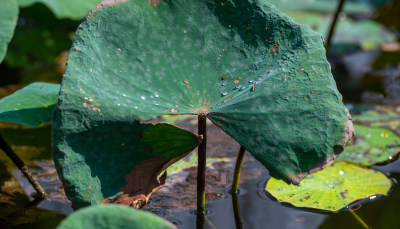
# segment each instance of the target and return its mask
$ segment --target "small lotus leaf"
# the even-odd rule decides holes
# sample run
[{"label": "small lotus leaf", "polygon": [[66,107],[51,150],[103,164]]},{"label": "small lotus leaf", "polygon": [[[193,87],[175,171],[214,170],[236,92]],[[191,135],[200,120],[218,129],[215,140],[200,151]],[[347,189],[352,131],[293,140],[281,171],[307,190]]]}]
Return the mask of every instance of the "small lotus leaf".
[{"label": "small lotus leaf", "polygon": [[130,207],[115,205],[105,205],[101,206],[93,206],[82,209],[74,213],[64,220],[56,229],[111,229],[109,228],[118,229],[167,229],[175,229],[176,227],[169,222],[151,213],[134,209]]},{"label": "small lotus leaf", "polygon": [[400,137],[394,132],[388,129],[383,128],[371,127],[360,125],[354,125],[354,128],[357,134],[357,137],[353,139],[348,143],[344,152],[340,155],[338,159],[343,160],[349,161],[367,166],[392,159],[392,157],[400,152]]},{"label": "small lotus leaf", "polygon": [[57,103],[60,86],[59,84],[42,83],[33,83],[18,91],[0,100],[0,121],[12,122],[29,126],[37,126],[42,123],[51,122],[52,113],[56,103]]},{"label": "small lotus leaf", "polygon": [[392,185],[390,180],[381,172],[348,162],[342,161],[338,161],[324,170],[308,176],[303,180],[299,186],[289,185],[279,180],[272,178],[266,183],[266,191],[279,201],[291,204],[296,207],[308,208],[332,211],[337,211],[351,204],[356,201],[362,200],[367,198],[374,199],[378,195],[387,195]]},{"label": "small lotus leaf", "polygon": [[17,0],[20,7],[27,7],[32,5],[36,3],[41,3],[45,5],[50,8],[57,18],[68,18],[76,20],[81,19],[86,15],[102,1],[100,0]]},{"label": "small lotus leaf", "polygon": [[15,27],[17,23],[18,15],[18,6],[16,0],[2,0],[0,10],[0,63],[1,63],[5,56],[7,49],[7,47],[13,35]]}]

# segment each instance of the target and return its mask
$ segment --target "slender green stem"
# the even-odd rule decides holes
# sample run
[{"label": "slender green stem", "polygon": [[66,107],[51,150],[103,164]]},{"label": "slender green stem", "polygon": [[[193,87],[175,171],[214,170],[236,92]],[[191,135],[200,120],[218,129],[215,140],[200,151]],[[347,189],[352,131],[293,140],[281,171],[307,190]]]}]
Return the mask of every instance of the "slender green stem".
[{"label": "slender green stem", "polygon": [[240,178],[241,168],[243,163],[245,152],[245,148],[242,146],[240,146],[240,147],[237,158],[235,167],[233,181],[231,189],[231,193],[234,194],[236,194],[238,190],[239,182]]},{"label": "slender green stem", "polygon": [[353,215],[360,223],[361,224],[365,227],[363,228],[369,229],[368,225],[355,213],[355,211],[350,210],[350,211]]},{"label": "slender green stem", "polygon": [[336,10],[331,26],[328,34],[327,39],[325,46],[326,50],[326,54],[328,54],[331,46],[331,41],[334,33],[335,27],[336,26],[339,15],[342,10],[345,0],[340,0],[340,1]]},{"label": "slender green stem", "polygon": [[197,185],[197,215],[200,215],[205,213],[205,183],[206,161],[206,153],[207,139],[207,135],[206,116],[204,115],[199,115],[198,118],[198,134],[203,136],[203,139],[198,148],[198,164]]},{"label": "slender green stem", "polygon": [[49,196],[44,190],[34,176],[33,176],[28,167],[18,156],[11,148],[3,138],[0,134],[0,147],[6,154],[14,163],[24,175],[28,180],[36,191],[38,195],[39,198],[47,199]]},{"label": "slender green stem", "polygon": [[232,201],[234,213],[235,222],[236,226],[236,229],[242,229],[242,223],[240,213],[240,209],[239,204],[238,197],[236,192],[232,192]]}]

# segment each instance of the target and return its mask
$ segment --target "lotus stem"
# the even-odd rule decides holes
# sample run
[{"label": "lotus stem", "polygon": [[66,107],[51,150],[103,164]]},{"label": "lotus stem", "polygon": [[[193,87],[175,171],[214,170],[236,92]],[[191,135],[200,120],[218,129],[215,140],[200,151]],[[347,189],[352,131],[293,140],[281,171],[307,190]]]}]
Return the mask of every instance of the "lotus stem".
[{"label": "lotus stem", "polygon": [[345,0],[340,0],[340,1],[336,10],[331,26],[327,37],[327,41],[325,46],[326,50],[326,54],[328,54],[331,46],[331,42],[334,32],[337,22],[339,15],[342,10],[343,6],[345,2]]},{"label": "lotus stem", "polygon": [[203,140],[202,141],[198,147],[198,164],[197,185],[197,215],[204,215],[206,211],[205,208],[205,183],[206,161],[206,153],[207,139],[207,135],[206,116],[204,115],[199,115],[198,118],[198,134],[203,136]]},{"label": "lotus stem", "polygon": [[350,210],[350,211],[353,215],[360,223],[361,224],[365,227],[363,228],[369,229],[368,225],[355,213],[355,211]]},{"label": "lotus stem", "polygon": [[240,213],[240,209],[239,204],[238,197],[236,192],[232,192],[232,200],[234,215],[236,227],[236,229],[242,229],[242,223]]},{"label": "lotus stem", "polygon": [[28,167],[11,148],[3,138],[0,134],[0,147],[6,154],[14,163],[24,175],[26,177],[37,193],[38,197],[44,199],[48,198],[49,196],[44,190],[34,176],[33,176]]},{"label": "lotus stem", "polygon": [[231,191],[232,195],[237,193],[239,184],[241,169],[243,163],[245,152],[245,148],[242,146],[241,145],[238,154],[234,171],[233,183],[232,184]]}]

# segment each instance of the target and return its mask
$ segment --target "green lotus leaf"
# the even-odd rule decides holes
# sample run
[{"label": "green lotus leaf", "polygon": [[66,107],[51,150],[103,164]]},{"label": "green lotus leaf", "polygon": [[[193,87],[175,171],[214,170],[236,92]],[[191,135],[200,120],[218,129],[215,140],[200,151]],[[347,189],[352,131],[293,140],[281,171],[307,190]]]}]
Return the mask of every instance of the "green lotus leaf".
[{"label": "green lotus leaf", "polygon": [[81,19],[84,17],[102,1],[100,0],[17,0],[20,7],[27,7],[32,5],[36,3],[41,3],[45,5],[50,8],[57,18],[69,18],[75,20]]},{"label": "green lotus leaf", "polygon": [[324,170],[308,176],[303,180],[299,186],[289,185],[279,180],[272,178],[266,183],[266,191],[279,201],[287,203],[297,207],[333,211],[338,211],[353,203],[367,198],[374,199],[378,195],[387,195],[392,185],[390,180],[381,172],[348,162],[342,161],[338,161]]},{"label": "green lotus leaf", "polygon": [[5,56],[7,49],[7,47],[13,35],[15,27],[17,23],[18,15],[18,6],[16,0],[3,0],[1,4],[0,11],[0,29],[1,27],[0,34],[0,63],[2,62]]},{"label": "green lotus leaf", "polygon": [[[193,1],[174,0],[149,3],[145,0],[125,1],[108,0],[101,3],[87,18],[77,31],[60,91],[59,101],[53,121],[55,160],[62,179],[67,179],[67,194],[73,190],[69,197],[88,195],[87,188],[92,182],[85,182],[85,190],[76,188],[87,179],[102,179],[91,166],[110,166],[102,169],[108,173],[116,167],[116,163],[109,163],[110,159],[99,160],[98,155],[110,156],[128,152],[121,149],[121,142],[132,141],[137,144],[142,141],[132,139],[144,128],[133,120],[143,122],[164,115],[204,115],[234,138],[258,159],[274,177],[298,184],[311,170],[316,171],[331,163],[353,134],[352,125],[330,72],[330,67],[326,59],[321,37],[306,26],[300,26],[265,1],[244,0],[220,1],[209,0]],[[118,167],[131,167],[137,161],[124,159],[119,155]],[[101,200],[103,196],[88,197],[79,199]],[[79,173],[80,181],[76,181],[81,166],[85,168],[86,173]],[[79,169],[76,160],[68,161],[72,158],[79,158]],[[95,139],[99,133],[102,137],[100,141]],[[119,185],[112,190],[126,186]],[[126,175],[129,170],[119,174]],[[129,153],[129,157],[133,157],[134,153]]]},{"label": "green lotus leaf", "polygon": [[352,109],[357,112],[357,114],[353,116],[353,121],[354,121],[361,124],[367,125],[380,126],[379,123],[394,121],[399,120],[400,118],[400,107],[396,104],[390,104],[392,105],[370,106],[366,105],[362,106],[356,106]]},{"label": "green lotus leaf", "polygon": [[[305,11],[325,13],[334,13],[338,5],[338,1],[324,0],[270,0],[268,1],[277,7],[277,8],[286,13],[289,11]],[[373,1],[357,0],[351,1],[346,1],[343,11],[349,14],[354,14],[371,13],[374,9],[373,5],[375,5]]]},{"label": "green lotus leaf", "polygon": [[177,228],[169,222],[151,213],[134,209],[130,207],[115,205],[105,205],[101,206],[93,206],[82,209],[74,213],[64,220],[56,229],[107,229],[111,228],[116,229],[126,229],[130,228],[135,229],[139,228],[142,229],[172,229]]},{"label": "green lotus leaf", "polygon": [[353,139],[347,144],[346,148],[343,153],[339,156],[338,160],[344,160],[349,161],[367,166],[375,164],[379,162],[384,162],[390,160],[397,154],[400,152],[400,137],[394,132],[388,129],[383,128],[371,127],[360,125],[354,125],[354,128],[357,134],[357,137]]},{"label": "green lotus leaf", "polygon": [[60,86],[59,84],[41,83],[33,83],[14,93],[0,100],[0,121],[11,122],[29,126],[37,126],[43,123],[50,122],[51,120],[53,110],[57,102]]}]

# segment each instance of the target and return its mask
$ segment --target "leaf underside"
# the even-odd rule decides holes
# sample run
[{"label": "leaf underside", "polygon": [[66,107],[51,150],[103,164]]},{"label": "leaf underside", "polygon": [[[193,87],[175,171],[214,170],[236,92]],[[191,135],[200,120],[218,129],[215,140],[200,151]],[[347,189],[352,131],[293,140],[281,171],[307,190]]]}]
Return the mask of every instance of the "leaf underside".
[{"label": "leaf underside", "polygon": [[16,27],[18,16],[18,6],[16,0],[3,0],[1,4],[0,11],[0,29],[1,27],[0,34],[0,63],[2,62],[6,54],[7,48],[8,45],[14,33],[15,25]]},{"label": "leaf underside", "polygon": [[[121,127],[129,125],[136,119],[144,121],[166,114],[183,115],[205,114],[214,123],[226,131],[266,166],[272,176],[296,184],[311,171],[316,171],[332,161],[343,149],[344,145],[353,134],[352,126],[330,71],[330,67],[326,59],[321,37],[306,26],[300,26],[265,1],[243,0],[220,1],[210,0],[193,1],[189,0],[175,0],[163,1],[157,6],[150,5],[146,0],[124,1],[107,0],[101,3],[87,18],[77,31],[62,84],[57,113],[54,117],[54,131],[59,133],[54,136],[55,158],[59,172],[73,190],[77,187],[73,177],[68,177],[68,171],[59,164],[71,155],[82,155],[78,145],[87,147],[85,154],[93,154],[101,149],[98,143],[86,142],[84,132],[96,133],[105,129],[111,129],[117,122]],[[125,133],[108,131],[107,139],[116,139],[104,144],[114,147],[114,140],[127,137]],[[88,166],[88,160],[84,160],[81,166]]]},{"label": "leaf underside", "polygon": [[339,161],[324,170],[308,176],[303,180],[299,186],[292,185],[288,185],[282,181],[271,178],[266,185],[266,190],[279,201],[289,203],[297,207],[317,209],[331,211],[337,211],[357,201],[369,198],[373,199],[378,195],[387,195],[391,187],[391,181],[381,172],[348,162],[343,161]]}]

